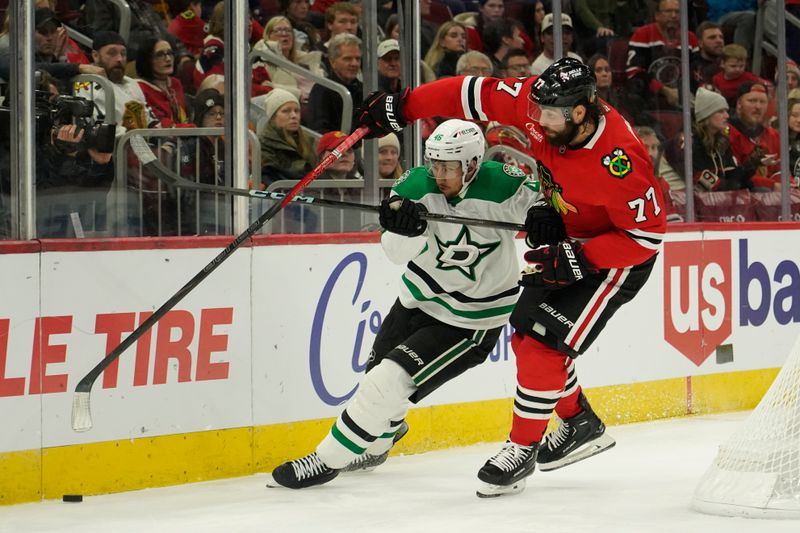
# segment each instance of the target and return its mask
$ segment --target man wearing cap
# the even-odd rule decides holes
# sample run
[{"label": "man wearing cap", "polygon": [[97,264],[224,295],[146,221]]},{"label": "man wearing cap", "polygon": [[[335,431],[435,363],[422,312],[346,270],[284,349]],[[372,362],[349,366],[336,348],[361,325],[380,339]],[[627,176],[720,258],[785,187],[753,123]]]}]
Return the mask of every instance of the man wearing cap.
[{"label": "man wearing cap", "polygon": [[[351,148],[344,153],[341,158],[330,165],[319,179],[347,180],[353,183],[337,189],[322,191],[334,199],[360,203],[363,202],[362,193],[363,189],[352,187],[364,180],[359,168],[354,150]],[[352,210],[324,209],[320,211],[320,232],[354,232],[365,231],[370,218],[365,217],[363,212]],[[322,161],[326,157],[347,137],[343,131],[331,131],[322,136],[318,142],[316,150],[318,161]]]},{"label": "man wearing cap", "polygon": [[399,92],[401,88],[400,74],[401,76],[399,44],[396,39],[386,39],[379,44],[377,50],[378,59],[377,63],[378,73],[378,89],[389,92]]},{"label": "man wearing cap", "polygon": [[752,186],[758,190],[778,190],[780,186],[779,168],[780,141],[778,130],[763,125],[768,105],[767,89],[763,82],[748,81],[740,85],[737,95],[735,116],[730,122],[731,126],[729,136],[732,151],[739,163],[747,165],[756,165],[756,169],[752,176]]},{"label": "man wearing cap", "polygon": [[89,64],[89,61],[74,41],[68,37],[66,30],[50,8],[37,8],[35,12],[35,30],[34,34],[35,52],[35,61],[40,62],[55,62],[85,64]]},{"label": "man wearing cap", "polygon": [[[554,62],[554,38],[553,31],[554,18],[552,13],[548,13],[542,21],[541,28],[541,35],[543,51],[534,61],[531,67],[531,75],[539,75]],[[581,57],[575,53],[570,51],[573,41],[573,28],[571,16],[562,13],[561,17],[562,25],[562,39],[563,49],[566,55],[575,59],[582,61]]]},{"label": "man wearing cap", "polygon": [[[337,179],[360,178],[361,176],[356,176],[352,174],[355,167],[355,154],[351,147],[336,161],[329,165],[321,177],[329,179]],[[328,132],[321,137],[317,145],[316,151],[319,162],[329,155],[347,136],[344,132],[336,130]]]},{"label": "man wearing cap", "polygon": [[[363,83],[358,79],[361,69],[361,61],[362,55],[361,40],[353,34],[341,33],[330,40],[328,54],[330,65],[329,79],[342,85],[348,90],[352,98],[353,106],[353,118],[355,118],[355,109],[363,99]],[[337,93],[319,84],[315,84],[309,94],[308,109],[311,115],[308,121],[309,128],[321,133],[341,129],[343,106],[342,97]]]},{"label": "man wearing cap", "polygon": [[199,57],[203,49],[203,41],[207,34],[205,27],[205,23],[201,17],[201,0],[179,0],[173,3],[179,6],[178,12],[172,20],[167,28],[170,33],[183,43],[189,53],[195,57]]},{"label": "man wearing cap", "polygon": [[[680,25],[680,4],[678,0],[660,0],[655,15],[655,22],[641,26],[630,38],[629,43],[628,61],[626,69],[626,96],[630,97],[628,103],[631,113],[635,115],[645,108],[669,107],[674,108],[679,105],[678,79],[666,76],[675,72],[680,60],[681,48]],[[691,30],[688,34],[691,62],[695,63],[698,52],[698,43],[695,34]],[[641,95],[650,95],[643,100]]]},{"label": "man wearing cap", "polygon": [[[65,92],[68,88],[67,81],[79,74],[91,74],[104,75],[104,71],[100,68],[90,64],[78,47],[69,37],[51,9],[41,8],[35,11],[35,28],[34,37],[36,70],[45,71],[61,82],[58,90]],[[0,78],[9,79],[10,75],[10,54],[8,38],[8,32],[0,37]]]},{"label": "man wearing cap", "polygon": [[[123,118],[127,108],[133,108],[140,118],[134,127],[150,127],[158,122],[147,107],[145,97],[137,81],[125,75],[125,69],[127,62],[127,48],[125,42],[118,33],[110,31],[99,31],[95,33],[92,45],[92,57],[95,65],[102,68],[114,88],[114,110],[107,110],[104,91],[103,87],[99,84],[93,84],[86,82],[76,82],[75,87],[75,94],[93,101],[96,105],[95,113],[113,119],[119,125],[123,124]],[[125,133],[126,128],[117,126],[117,137]]]}]

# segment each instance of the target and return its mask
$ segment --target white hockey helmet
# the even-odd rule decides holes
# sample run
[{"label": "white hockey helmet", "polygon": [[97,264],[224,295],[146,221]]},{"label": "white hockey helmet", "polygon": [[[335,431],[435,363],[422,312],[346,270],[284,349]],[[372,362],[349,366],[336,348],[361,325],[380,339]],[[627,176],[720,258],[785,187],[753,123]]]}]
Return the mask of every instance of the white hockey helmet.
[{"label": "white hockey helmet", "polygon": [[479,126],[474,123],[458,119],[450,119],[439,125],[431,134],[425,142],[425,155],[426,165],[430,168],[431,161],[460,161],[462,166],[462,185],[459,195],[463,194],[468,183],[467,176],[468,168],[471,161],[476,160],[475,173],[482,162],[486,148],[484,136]]}]

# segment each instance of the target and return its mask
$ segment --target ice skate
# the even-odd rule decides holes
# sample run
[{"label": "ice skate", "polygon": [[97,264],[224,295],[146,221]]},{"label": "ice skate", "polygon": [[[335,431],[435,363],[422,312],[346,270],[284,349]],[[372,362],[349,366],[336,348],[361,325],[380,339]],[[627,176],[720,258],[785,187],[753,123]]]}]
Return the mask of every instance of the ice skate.
[{"label": "ice skate", "polygon": [[546,435],[539,451],[537,460],[540,471],[548,471],[557,469],[591,457],[615,446],[615,440],[605,433],[605,426],[592,409],[582,392],[578,399],[579,405],[584,409],[581,413],[560,422],[559,427],[554,431]]},{"label": "ice skate", "polygon": [[275,468],[271,475],[272,479],[267,482],[267,487],[273,488],[280,487],[284,487],[294,489],[300,489],[322,484],[329,482],[339,474],[339,470],[333,469],[327,466],[318,456],[315,452],[304,457],[284,463]]},{"label": "ice skate", "polygon": [[[340,472],[350,473],[353,472],[370,472],[385,462],[388,458],[390,449],[385,452],[380,454],[372,454],[368,452],[363,453],[357,457],[349,464],[340,470]],[[409,428],[408,424],[404,420],[399,427],[393,439],[392,446],[404,437]]]},{"label": "ice skate", "polygon": [[477,490],[477,497],[486,498],[518,493],[525,489],[525,478],[534,472],[539,444],[535,443],[530,446],[522,446],[509,441],[504,446],[502,450],[487,461],[485,465],[478,471],[478,477],[483,483]]}]

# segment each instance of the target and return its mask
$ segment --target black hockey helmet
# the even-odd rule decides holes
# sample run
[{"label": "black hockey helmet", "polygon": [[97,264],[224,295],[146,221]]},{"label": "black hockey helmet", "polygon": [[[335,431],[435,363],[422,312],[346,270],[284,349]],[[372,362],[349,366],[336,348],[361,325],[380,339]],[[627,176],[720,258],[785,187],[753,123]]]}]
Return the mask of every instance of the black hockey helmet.
[{"label": "black hockey helmet", "polygon": [[530,101],[540,106],[557,107],[572,107],[579,104],[594,103],[596,99],[596,79],[592,69],[578,60],[571,57],[566,57],[556,61],[546,69],[531,86]]}]

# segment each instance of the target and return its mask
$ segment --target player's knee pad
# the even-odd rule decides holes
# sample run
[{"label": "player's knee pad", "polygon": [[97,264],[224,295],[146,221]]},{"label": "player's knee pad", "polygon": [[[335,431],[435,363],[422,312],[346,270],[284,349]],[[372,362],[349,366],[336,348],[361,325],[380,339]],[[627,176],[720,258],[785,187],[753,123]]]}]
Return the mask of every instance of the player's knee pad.
[{"label": "player's knee pad", "polygon": [[416,387],[407,372],[397,363],[389,359],[385,359],[364,375],[354,400],[357,404],[357,408],[369,411],[377,411],[388,419],[395,416],[405,408],[408,397],[415,392]]}]

